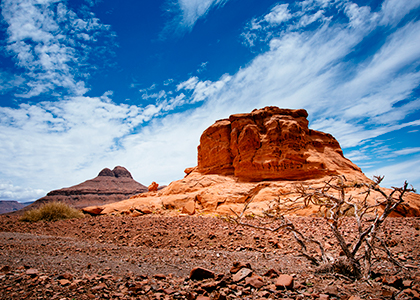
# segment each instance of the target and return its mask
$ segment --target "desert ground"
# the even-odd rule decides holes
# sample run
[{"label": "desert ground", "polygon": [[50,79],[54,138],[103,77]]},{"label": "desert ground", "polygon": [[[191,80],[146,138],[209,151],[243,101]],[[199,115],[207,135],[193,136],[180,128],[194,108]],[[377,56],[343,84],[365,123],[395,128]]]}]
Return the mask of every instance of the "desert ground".
[{"label": "desert ground", "polygon": [[[18,221],[16,216],[0,216],[0,299],[231,299],[420,299],[420,218],[388,218],[379,234],[404,268],[399,268],[385,260],[386,254],[378,252],[374,260],[372,276],[367,280],[355,280],[346,275],[314,265],[299,253],[300,247],[289,233],[280,231],[274,233],[237,225],[218,217],[204,215],[200,216],[153,214],[138,217],[126,216],[100,216],[52,222],[29,223]],[[326,250],[334,257],[341,255],[338,245],[323,218],[294,217],[290,219],[301,232],[322,242]],[[353,220],[350,216],[343,222],[341,229],[348,242],[352,242],[356,233]]]}]

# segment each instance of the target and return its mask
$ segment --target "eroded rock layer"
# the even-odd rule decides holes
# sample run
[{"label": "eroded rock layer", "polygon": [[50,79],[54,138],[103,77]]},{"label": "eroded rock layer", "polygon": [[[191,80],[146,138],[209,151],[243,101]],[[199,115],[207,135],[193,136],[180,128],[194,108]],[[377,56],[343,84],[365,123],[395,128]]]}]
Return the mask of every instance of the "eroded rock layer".
[{"label": "eroded rock layer", "polygon": [[[214,214],[225,215],[230,214],[234,211],[239,214],[243,209],[245,204],[252,198],[252,202],[248,206],[248,213],[260,214],[280,201],[284,204],[291,204],[290,199],[296,199],[299,195],[296,188],[300,184],[314,188],[321,188],[332,177],[328,176],[322,178],[302,181],[288,181],[240,182],[233,176],[227,176],[211,174],[204,175],[198,172],[193,171],[183,179],[173,182],[168,186],[160,191],[144,193],[134,196],[126,200],[102,206],[94,206],[82,209],[86,212],[93,214],[126,214],[137,216],[154,212],[168,212],[191,214]],[[409,193],[405,196],[405,201],[392,216],[403,216],[416,217],[420,216],[420,194]],[[346,189],[347,196],[356,201],[362,200],[365,196],[360,188]],[[319,216],[318,208],[312,206],[294,212],[295,214],[305,216]],[[346,175],[348,182],[371,182],[361,172],[361,176]],[[369,200],[373,205],[376,199],[381,200],[382,196],[377,192],[372,191]],[[389,194],[391,190],[383,189]]]},{"label": "eroded rock layer", "polygon": [[277,107],[267,107],[245,114],[230,115],[229,119],[220,120],[205,130],[201,137],[198,149],[198,166],[197,171],[203,174],[233,175],[244,181],[281,180],[302,180],[318,178],[328,175],[334,175],[361,172],[360,168],[344,157],[340,145],[332,135],[318,131],[309,129],[306,110],[281,109]]},{"label": "eroded rock layer", "polygon": [[74,186],[51,191],[44,197],[39,199],[32,204],[23,209],[26,210],[38,207],[44,203],[57,201],[66,203],[74,207],[79,208],[95,205],[103,205],[126,199],[137,194],[147,192],[149,188],[134,180],[131,174],[125,167],[117,166],[112,170],[108,168],[103,169],[98,175],[97,177]]},{"label": "eroded rock layer", "polygon": [[[345,193],[355,201],[363,200],[365,196],[356,186],[361,183],[372,183],[359,168],[344,156],[337,140],[329,134],[309,129],[306,110],[281,109],[276,107],[266,107],[247,114],[238,114],[217,122],[203,132],[198,149],[198,167],[185,169],[186,177],[172,183],[164,189],[134,196],[129,199],[108,205],[87,207],[83,210],[92,214],[129,214],[133,216],[164,211],[177,211],[185,214],[208,213],[225,214],[240,213],[249,201],[248,212],[259,214],[281,202],[285,205],[295,204],[299,196],[298,187],[302,185],[313,188],[322,188],[326,182],[339,175],[349,183],[355,183],[354,188],[348,188]],[[408,193],[405,202],[394,215],[399,216],[420,216],[420,198],[418,194]],[[318,214],[318,208],[309,206],[294,213],[301,215],[309,216]],[[372,192],[369,200],[371,205],[382,196],[378,192]]]}]

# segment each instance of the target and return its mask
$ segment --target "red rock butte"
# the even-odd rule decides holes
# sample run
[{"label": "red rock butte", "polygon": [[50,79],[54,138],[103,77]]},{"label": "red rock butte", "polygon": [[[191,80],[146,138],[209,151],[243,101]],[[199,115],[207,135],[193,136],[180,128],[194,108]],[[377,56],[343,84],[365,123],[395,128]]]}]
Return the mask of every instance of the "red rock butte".
[{"label": "red rock butte", "polygon": [[[286,202],[299,196],[296,190],[297,183],[317,188],[323,186],[332,176],[344,175],[346,180],[361,183],[373,182],[365,176],[360,168],[344,157],[339,144],[335,138],[329,134],[309,129],[306,110],[300,109],[296,110],[273,107],[265,107],[246,114],[235,114],[226,119],[217,121],[202,133],[198,150],[198,166],[186,169],[184,178],[173,182],[168,186],[160,190],[137,195],[126,200],[107,205],[84,208],[86,212],[93,214],[129,214],[135,216],[163,210],[188,214],[206,213],[231,214],[232,210],[238,213],[242,211],[245,202],[252,198],[252,203],[248,206],[249,212],[258,214],[270,207],[279,199]],[[420,216],[420,198],[418,194],[409,193],[398,214],[402,216]],[[302,215],[312,215],[318,212],[315,206],[295,213]],[[347,192],[355,199],[362,197],[359,189],[355,188]],[[372,198],[380,197],[379,192],[372,192]]]},{"label": "red rock butte", "polygon": [[235,114],[226,119],[217,121],[202,134],[198,148],[198,164],[197,171],[203,174],[233,175],[244,181],[283,180],[302,180],[319,178],[329,175],[335,175],[361,172],[360,168],[344,157],[340,145],[332,135],[308,128],[307,112],[303,109],[281,109],[277,107],[267,107],[244,114]]}]

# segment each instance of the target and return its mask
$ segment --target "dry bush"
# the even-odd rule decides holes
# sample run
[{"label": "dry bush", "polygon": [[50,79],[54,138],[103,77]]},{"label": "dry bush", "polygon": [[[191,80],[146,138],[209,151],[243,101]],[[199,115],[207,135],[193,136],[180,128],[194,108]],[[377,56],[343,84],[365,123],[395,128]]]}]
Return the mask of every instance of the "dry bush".
[{"label": "dry bush", "polygon": [[27,211],[25,211],[23,215],[20,219],[20,221],[32,222],[45,221],[55,221],[64,219],[83,218],[84,214],[80,211],[64,203],[60,202],[51,202],[42,205],[38,208]]},{"label": "dry bush", "polygon": [[[300,246],[300,253],[316,265],[319,266],[319,270],[337,272],[357,279],[370,277],[373,260],[379,261],[377,252],[384,252],[389,261],[399,267],[404,268],[394,257],[384,241],[377,235],[385,220],[404,200],[404,193],[416,191],[412,188],[408,188],[407,181],[402,188],[395,188],[388,194],[379,186],[384,177],[375,177],[371,184],[350,182],[343,176],[335,176],[318,188],[313,188],[309,186],[300,185],[296,187],[296,191],[300,196],[295,199],[287,199],[282,201],[279,197],[263,215],[252,223],[243,221],[244,214],[256,195],[254,195],[248,199],[240,216],[232,210],[236,217],[229,219],[236,224],[274,232],[283,231],[290,233]],[[313,206],[318,207],[318,214],[326,221],[339,245],[341,252],[345,255],[338,257],[325,251],[322,243],[301,233],[292,221],[286,217],[290,213]],[[342,233],[343,218],[353,216],[356,222],[356,240],[348,241]],[[348,190],[360,189],[357,199],[347,195]],[[377,192],[381,198],[370,199],[373,191]]]}]

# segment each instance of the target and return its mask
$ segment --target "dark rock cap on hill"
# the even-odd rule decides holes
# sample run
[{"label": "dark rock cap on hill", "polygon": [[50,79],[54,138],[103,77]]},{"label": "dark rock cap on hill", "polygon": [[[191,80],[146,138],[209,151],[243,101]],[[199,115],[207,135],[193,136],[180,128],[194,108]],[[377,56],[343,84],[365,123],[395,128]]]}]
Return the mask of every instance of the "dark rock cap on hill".
[{"label": "dark rock cap on hill", "polygon": [[126,168],[117,165],[113,170],[106,168],[100,171],[97,177],[86,181],[77,185],[49,192],[45,197],[39,199],[32,204],[24,208],[22,211],[36,208],[45,203],[57,201],[66,203],[76,208],[81,208],[94,205],[103,205],[123,200],[137,194],[143,193],[148,191],[148,188],[140,183],[134,180],[131,174]]},{"label": "dark rock cap on hill", "polygon": [[118,178],[125,177],[133,179],[132,175],[131,174],[126,168],[119,166],[118,166],[111,170],[108,168],[103,169],[98,175],[99,176],[107,176],[114,177]]},{"label": "dark rock cap on hill", "polygon": [[[186,177],[180,180],[174,181],[164,189],[134,196],[127,200],[99,207],[88,207],[83,210],[93,214],[122,214],[139,215],[159,210],[163,208],[167,210],[174,209],[187,214],[204,213],[229,214],[233,211],[239,214],[248,200],[253,199],[248,208],[249,213],[259,214],[279,201],[284,205],[294,204],[292,200],[300,196],[296,187],[301,185],[319,188],[336,176],[344,176],[346,181],[357,183],[371,183],[372,181],[364,175],[360,168],[345,157],[337,140],[330,134],[308,128],[308,112],[303,109],[284,109],[272,106],[254,110],[250,113],[234,114],[225,119],[217,121],[202,133],[198,150],[198,166],[186,169]],[[418,194],[409,193],[406,197],[406,202],[397,213],[403,216],[420,216],[420,199]],[[346,191],[355,200],[366,197],[355,186]],[[314,206],[298,212],[306,216],[319,213],[318,208]],[[372,199],[381,196],[372,192]],[[373,199],[371,205],[375,204]]]}]

